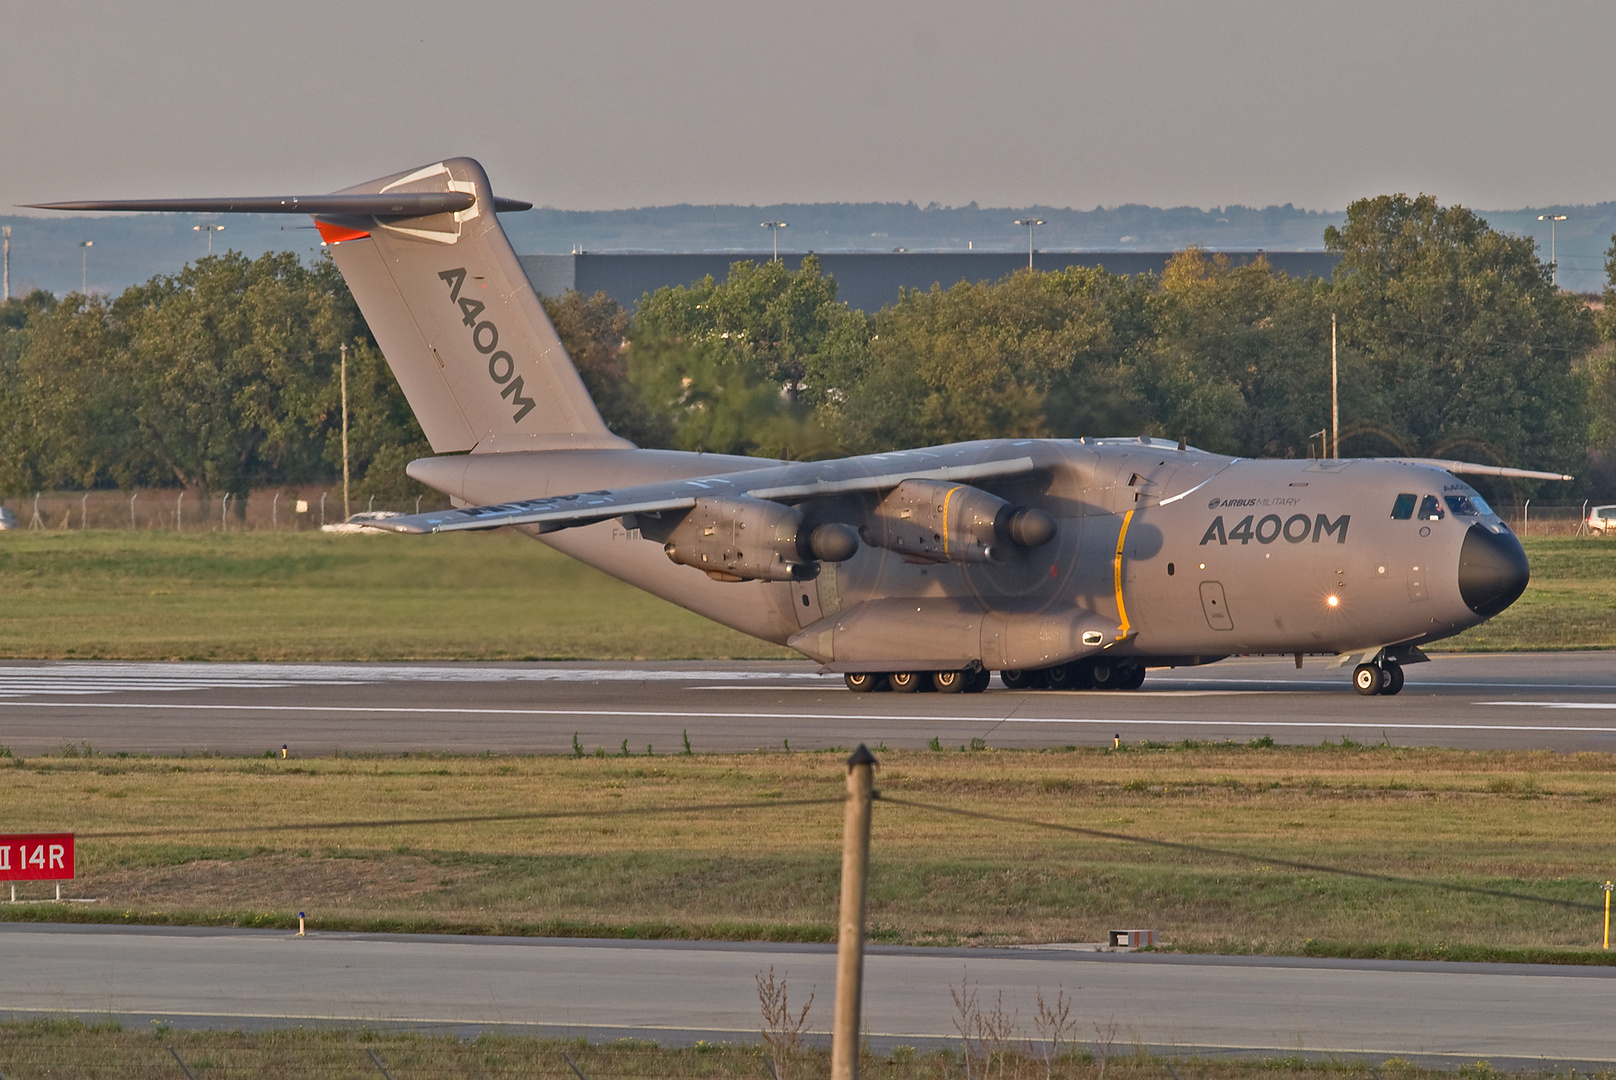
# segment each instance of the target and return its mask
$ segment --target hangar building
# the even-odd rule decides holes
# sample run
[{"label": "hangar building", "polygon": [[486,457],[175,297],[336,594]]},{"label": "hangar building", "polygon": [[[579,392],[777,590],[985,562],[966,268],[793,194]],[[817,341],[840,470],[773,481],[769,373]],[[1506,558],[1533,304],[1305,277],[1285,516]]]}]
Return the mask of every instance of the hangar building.
[{"label": "hangar building", "polygon": [[[727,277],[731,263],[742,261],[766,262],[773,256],[768,252],[752,252],[685,254],[651,253],[582,253],[567,255],[524,255],[519,259],[538,293],[554,297],[573,287],[586,294],[602,291],[631,310],[641,296],[664,286],[693,284],[710,275],[719,280]],[[905,252],[825,253],[818,256],[825,272],[837,279],[839,297],[855,308],[871,312],[896,301],[902,288],[929,290],[935,282],[945,287],[963,281],[994,281],[1028,265],[1024,252]],[[1032,258],[1035,269],[1058,270],[1073,266],[1100,266],[1116,274],[1160,273],[1173,252],[1039,252]],[[1340,256],[1320,251],[1226,252],[1236,265],[1247,263],[1263,253],[1277,269],[1296,277],[1330,277]],[[802,254],[784,254],[780,257],[793,270],[800,268]]]}]

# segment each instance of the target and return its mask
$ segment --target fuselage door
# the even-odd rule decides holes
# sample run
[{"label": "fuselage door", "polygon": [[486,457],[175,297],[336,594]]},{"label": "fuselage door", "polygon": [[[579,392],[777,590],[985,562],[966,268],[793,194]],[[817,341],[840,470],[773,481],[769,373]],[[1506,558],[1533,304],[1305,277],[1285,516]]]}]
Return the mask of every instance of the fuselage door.
[{"label": "fuselage door", "polygon": [[1200,584],[1200,596],[1207,622],[1213,630],[1224,631],[1233,630],[1233,622],[1228,607],[1223,587],[1220,582],[1207,581]]},{"label": "fuselage door", "polygon": [[818,582],[814,580],[802,582],[792,582],[790,586],[793,602],[793,606],[799,626],[804,628],[823,617]]}]

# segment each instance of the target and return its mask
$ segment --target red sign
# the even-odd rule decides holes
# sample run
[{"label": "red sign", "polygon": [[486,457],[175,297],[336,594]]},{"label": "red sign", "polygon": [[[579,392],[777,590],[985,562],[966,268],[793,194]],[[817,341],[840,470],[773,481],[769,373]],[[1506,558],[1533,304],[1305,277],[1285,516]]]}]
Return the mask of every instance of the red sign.
[{"label": "red sign", "polygon": [[74,834],[0,834],[0,881],[72,880],[75,876],[74,849]]}]

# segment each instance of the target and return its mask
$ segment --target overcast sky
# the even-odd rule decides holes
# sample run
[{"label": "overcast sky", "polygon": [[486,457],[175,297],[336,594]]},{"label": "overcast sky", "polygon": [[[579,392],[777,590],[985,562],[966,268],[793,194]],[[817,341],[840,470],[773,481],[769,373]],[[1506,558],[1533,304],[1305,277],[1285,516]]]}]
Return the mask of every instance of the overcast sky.
[{"label": "overcast sky", "polygon": [[1616,6],[1608,3],[1372,2],[1086,3],[1067,0],[790,3],[657,0],[646,2],[239,0],[24,3],[0,0],[0,205],[78,197],[317,193],[461,153],[482,159],[499,191],[561,208],[598,209],[685,202],[906,201],[1016,206],[1291,204],[1333,210],[1364,194],[1419,190],[1485,210],[1616,199],[1610,48],[1616,40]]}]

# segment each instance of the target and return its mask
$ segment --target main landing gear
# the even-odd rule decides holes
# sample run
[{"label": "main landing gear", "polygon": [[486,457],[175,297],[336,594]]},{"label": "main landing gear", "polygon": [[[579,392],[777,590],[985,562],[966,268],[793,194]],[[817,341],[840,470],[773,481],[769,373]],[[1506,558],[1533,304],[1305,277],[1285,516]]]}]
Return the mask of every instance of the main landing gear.
[{"label": "main landing gear", "polygon": [[1404,685],[1404,675],[1400,665],[1389,661],[1382,661],[1374,663],[1366,663],[1355,667],[1353,675],[1353,686],[1363,696],[1394,695],[1400,692]]},{"label": "main landing gear", "polygon": [[902,693],[933,691],[940,693],[980,693],[990,684],[991,673],[979,667],[931,672],[918,672],[912,671],[885,673],[873,672],[857,672],[844,674],[844,681],[849,690],[859,693],[888,691]]},{"label": "main landing gear", "polygon": [[1000,671],[1000,679],[1007,689],[1102,690],[1135,690],[1141,686],[1147,672],[1143,664],[1130,658],[1095,657],[1042,669]]}]

